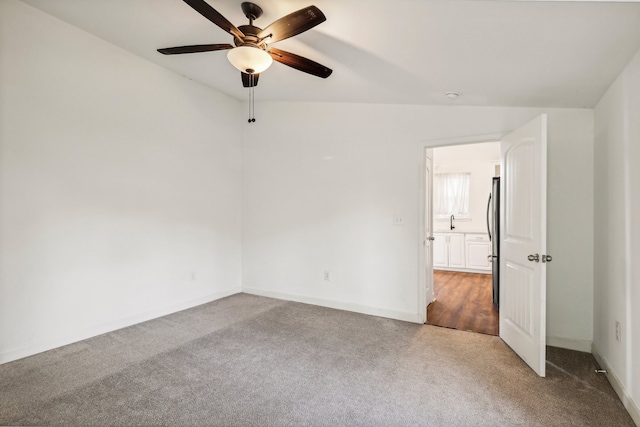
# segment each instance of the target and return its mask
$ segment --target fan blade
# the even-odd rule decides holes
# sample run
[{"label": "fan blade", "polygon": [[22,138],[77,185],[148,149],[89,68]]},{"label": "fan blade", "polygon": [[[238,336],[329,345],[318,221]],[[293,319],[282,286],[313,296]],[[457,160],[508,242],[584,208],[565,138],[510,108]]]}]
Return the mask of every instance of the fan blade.
[{"label": "fan blade", "polygon": [[241,39],[242,39],[246,36],[222,15],[207,3],[203,0],[183,0],[186,3],[203,16],[227,32]]},{"label": "fan blade", "polygon": [[243,83],[243,87],[253,87],[257,86],[260,73],[249,74],[241,72],[242,81]]},{"label": "fan blade", "polygon": [[258,38],[272,37],[266,42],[273,43],[300,34],[318,25],[326,20],[325,15],[315,6],[309,6],[309,7],[299,10],[281,18],[271,24],[258,34]]},{"label": "fan blade", "polygon": [[195,45],[175,47],[158,49],[158,53],[159,52],[166,55],[170,55],[192,53],[204,52],[224,50],[232,49],[234,47],[229,44],[206,44],[204,45]]},{"label": "fan blade", "polygon": [[295,54],[274,48],[270,48],[268,52],[272,57],[276,61],[293,68],[306,73],[323,78],[326,78],[332,74],[332,70],[318,63]]}]

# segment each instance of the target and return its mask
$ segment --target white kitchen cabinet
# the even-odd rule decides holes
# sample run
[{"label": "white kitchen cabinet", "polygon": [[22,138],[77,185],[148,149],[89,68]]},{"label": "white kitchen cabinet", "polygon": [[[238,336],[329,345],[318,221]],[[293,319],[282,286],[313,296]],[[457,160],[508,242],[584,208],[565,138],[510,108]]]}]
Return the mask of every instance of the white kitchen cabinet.
[{"label": "white kitchen cabinet", "polygon": [[435,240],[433,242],[433,264],[434,268],[459,269],[465,269],[465,241],[464,234],[460,233],[434,233]]},{"label": "white kitchen cabinet", "polygon": [[466,269],[491,271],[491,264],[488,258],[491,254],[491,243],[489,240],[488,235],[484,234],[465,234],[466,252]]},{"label": "white kitchen cabinet", "polygon": [[465,268],[465,257],[464,234],[449,234],[449,268]]},{"label": "white kitchen cabinet", "polygon": [[433,260],[433,264],[434,268],[441,267],[448,267],[448,240],[446,234],[438,233],[434,233],[434,239],[432,244]]},{"label": "white kitchen cabinet", "polygon": [[457,233],[441,232],[439,233],[434,233],[433,249],[433,267],[435,269],[482,273],[487,271],[491,272],[491,264],[487,258],[491,253],[491,243],[487,234],[479,233]]}]

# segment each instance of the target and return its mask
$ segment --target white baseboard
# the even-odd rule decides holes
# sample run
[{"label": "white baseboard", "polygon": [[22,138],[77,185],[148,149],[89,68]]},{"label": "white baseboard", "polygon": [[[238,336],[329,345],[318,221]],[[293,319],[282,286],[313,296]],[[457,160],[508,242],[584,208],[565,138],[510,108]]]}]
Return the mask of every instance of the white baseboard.
[{"label": "white baseboard", "polygon": [[591,353],[592,349],[592,342],[585,340],[581,340],[569,338],[553,336],[547,336],[546,339],[547,340],[546,344],[550,346],[566,349],[589,353]]},{"label": "white baseboard", "polygon": [[66,345],[130,326],[190,308],[207,303],[229,296],[236,294],[241,292],[240,287],[230,289],[209,294],[198,298],[151,310],[124,318],[115,320],[107,323],[86,328],[67,336],[54,338],[33,343],[24,347],[7,351],[0,353],[0,364],[6,363]]},{"label": "white baseboard", "polygon": [[638,406],[627,392],[625,388],[613,369],[607,361],[601,354],[594,343],[592,346],[592,354],[602,369],[607,371],[606,376],[615,391],[618,395],[631,417],[637,426],[640,426],[640,410]]},{"label": "white baseboard", "polygon": [[348,311],[364,314],[394,319],[415,323],[421,323],[419,313],[412,313],[393,310],[356,304],[300,295],[270,291],[254,288],[243,287],[241,292],[255,295],[269,297],[282,300],[299,302],[309,304]]}]

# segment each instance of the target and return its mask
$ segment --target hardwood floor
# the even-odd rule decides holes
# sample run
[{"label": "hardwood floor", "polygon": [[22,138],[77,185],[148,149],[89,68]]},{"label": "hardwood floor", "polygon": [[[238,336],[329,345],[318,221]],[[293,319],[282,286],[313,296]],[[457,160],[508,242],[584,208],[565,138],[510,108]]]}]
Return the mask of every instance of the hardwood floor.
[{"label": "hardwood floor", "polygon": [[427,324],[487,334],[494,335],[499,335],[499,312],[492,303],[492,280],[490,274],[465,273],[434,270],[434,285],[435,301],[427,308]]}]

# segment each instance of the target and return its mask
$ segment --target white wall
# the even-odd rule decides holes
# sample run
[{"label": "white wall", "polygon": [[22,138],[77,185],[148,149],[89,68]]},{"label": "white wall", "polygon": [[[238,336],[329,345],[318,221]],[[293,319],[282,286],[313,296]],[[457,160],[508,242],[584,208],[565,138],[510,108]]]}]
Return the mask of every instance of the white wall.
[{"label": "white wall", "polygon": [[[640,360],[640,170],[640,54],[639,51],[604,96],[595,109],[595,225],[594,276],[594,351],[608,367],[610,379],[621,395],[634,419],[640,426],[640,368],[637,364]],[[618,342],[615,336],[615,321],[622,325],[622,340]]]},{"label": "white wall", "polygon": [[240,291],[241,209],[241,128],[243,116],[240,103],[150,63],[22,3],[11,0],[0,1],[1,56],[0,75],[0,363]]},{"label": "white wall", "polygon": [[[452,223],[455,227],[454,232],[472,232],[487,233],[487,205],[488,197],[492,190],[492,179],[495,175],[495,163],[500,163],[500,147],[499,142],[494,142],[437,148],[433,150],[433,173],[470,173],[469,192],[469,218],[462,219],[456,217]],[[450,219],[439,219],[434,216],[434,231],[450,231]]]},{"label": "white wall", "polygon": [[[418,207],[421,164],[420,148],[432,144],[427,141],[490,133],[506,133],[542,113],[549,113],[549,251],[555,258],[549,269],[548,335],[557,343],[569,347],[592,341],[592,270],[584,268],[584,259],[593,259],[592,212],[593,152],[593,126],[591,110],[565,110],[328,104],[259,103],[257,123],[247,126],[239,103],[158,67],[14,0],[0,1],[1,32],[0,103],[0,363],[238,291],[241,283],[241,233],[244,290],[410,320],[418,318]],[[393,215],[403,215],[405,226],[392,226]],[[331,272],[331,282],[323,281],[323,270]],[[235,143],[244,138],[244,155]]]},{"label": "white wall", "polygon": [[[548,269],[548,333],[552,344],[589,350],[592,337],[593,277],[588,260],[592,260],[593,111],[586,110],[405,106],[358,104],[262,103],[257,106],[257,122],[247,129],[243,158],[243,291],[251,292],[416,321],[420,304],[418,298],[419,187],[422,167],[420,148],[448,138],[509,132],[544,112],[549,113],[548,182],[548,249],[555,259]],[[393,226],[393,215],[404,216],[405,226]],[[323,270],[331,271],[331,282],[323,281]]]}]

